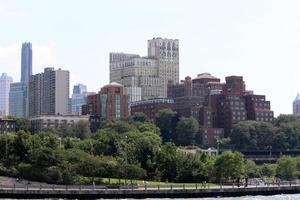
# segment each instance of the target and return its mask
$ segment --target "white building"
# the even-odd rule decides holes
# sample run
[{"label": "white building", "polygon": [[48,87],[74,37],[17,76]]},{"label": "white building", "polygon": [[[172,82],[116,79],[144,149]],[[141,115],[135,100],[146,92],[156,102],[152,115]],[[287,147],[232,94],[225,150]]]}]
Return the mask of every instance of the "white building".
[{"label": "white building", "polygon": [[9,97],[10,85],[13,81],[12,77],[7,76],[7,74],[6,73],[2,73],[2,75],[0,77],[0,116],[5,116],[9,114]]},{"label": "white building", "polygon": [[141,57],[135,54],[115,53],[110,53],[110,82],[118,82],[124,86],[129,97],[130,102],[138,101],[142,99],[150,99],[160,97],[167,97],[167,84],[168,80],[172,80],[175,84],[179,82],[179,41],[171,39],[153,38],[152,40],[148,40],[148,57]]}]

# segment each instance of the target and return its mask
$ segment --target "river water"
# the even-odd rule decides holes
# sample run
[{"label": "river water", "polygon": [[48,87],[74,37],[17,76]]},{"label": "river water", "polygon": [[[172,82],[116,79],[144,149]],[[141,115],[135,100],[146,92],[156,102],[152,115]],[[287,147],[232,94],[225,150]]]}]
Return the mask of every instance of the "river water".
[{"label": "river water", "polygon": [[[221,198],[223,197],[215,198],[192,198],[186,199],[182,198],[174,199],[170,199],[166,198],[162,200],[216,200],[214,199],[219,200],[300,200],[300,194],[292,194],[290,195],[283,195],[265,196],[253,196],[235,197],[227,197]],[[152,199],[148,198],[150,199],[144,199],[147,200],[159,200],[157,199]],[[13,199],[3,199],[6,200],[15,200]],[[57,200],[57,199],[46,199],[49,200]],[[134,200],[132,199],[125,199],[128,200]],[[61,200],[59,198],[58,200]]]},{"label": "river water", "polygon": [[[265,196],[253,196],[235,197],[217,198],[203,198],[185,199],[186,200],[215,200],[213,199],[222,200],[300,200],[300,194],[294,194],[290,195],[283,195]],[[156,199],[146,199],[149,200],[158,200]],[[185,200],[183,199],[173,199],[176,200]],[[169,199],[164,199],[167,200]]]}]

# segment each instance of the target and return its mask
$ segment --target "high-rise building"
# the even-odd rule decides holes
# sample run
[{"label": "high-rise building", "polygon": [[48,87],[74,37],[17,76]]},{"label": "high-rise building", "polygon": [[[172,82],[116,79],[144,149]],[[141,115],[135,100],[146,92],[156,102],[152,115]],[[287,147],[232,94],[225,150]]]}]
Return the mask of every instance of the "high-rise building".
[{"label": "high-rise building", "polygon": [[76,84],[78,85],[74,85],[73,90],[73,92],[71,100],[71,113],[76,115],[80,115],[82,112],[82,105],[88,104],[87,103],[87,96],[90,95],[94,94],[96,93],[87,92],[87,88],[86,85],[80,84]]},{"label": "high-rise building", "polygon": [[15,82],[17,83],[12,83],[10,84],[9,101],[9,113],[10,115],[22,118],[25,118],[27,115],[27,84],[24,82]]},{"label": "high-rise building", "polygon": [[30,43],[24,43],[22,44],[21,57],[21,82],[25,82],[28,83],[29,79],[29,78],[32,74],[32,44]]},{"label": "high-rise building", "polygon": [[32,75],[29,80],[29,116],[31,117],[39,115],[65,115],[69,114],[69,71],[59,69],[54,71],[54,68],[45,68],[43,73]]},{"label": "high-rise building", "polygon": [[9,95],[10,85],[13,81],[12,77],[7,76],[7,74],[6,73],[2,73],[2,75],[0,77],[0,116],[5,116],[9,114]]},{"label": "high-rise building", "polygon": [[293,115],[298,116],[300,116],[300,97],[299,93],[298,93],[294,101],[293,102]]},{"label": "high-rise building", "polygon": [[153,58],[157,60],[158,68],[158,75],[161,81],[162,91],[162,95],[163,97],[167,97],[167,84],[170,79],[176,83],[180,82],[179,81],[179,40],[175,39],[175,40],[172,39],[154,38],[150,40],[148,40],[148,56],[149,58]]},{"label": "high-rise building", "polygon": [[141,57],[135,54],[115,53],[110,53],[110,81],[119,83],[123,85],[128,93],[129,97],[129,102],[132,102],[149,99],[160,97],[167,97],[167,84],[170,79],[175,83],[179,83],[179,41],[171,39],[153,38],[152,40],[148,40],[148,57]]}]

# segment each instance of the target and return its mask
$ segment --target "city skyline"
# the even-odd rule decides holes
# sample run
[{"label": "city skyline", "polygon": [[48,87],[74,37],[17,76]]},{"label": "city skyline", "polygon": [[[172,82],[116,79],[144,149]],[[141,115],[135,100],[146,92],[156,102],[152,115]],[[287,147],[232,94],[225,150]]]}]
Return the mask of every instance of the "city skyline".
[{"label": "city skyline", "polygon": [[[300,88],[297,84],[297,68],[300,64],[298,57],[300,50],[300,42],[299,38],[300,30],[298,23],[300,16],[298,9],[300,2],[294,1],[285,2],[279,1],[255,1],[247,2],[235,1],[217,2],[192,1],[188,4],[177,1],[155,1],[150,3],[135,1],[122,1],[102,2],[92,1],[87,4],[81,1],[72,1],[72,9],[67,10],[69,2],[61,2],[57,8],[58,1],[49,1],[43,4],[36,1],[0,1],[0,21],[3,25],[3,30],[0,34],[3,39],[0,43],[0,73],[5,72],[16,80],[20,77],[19,67],[21,60],[21,43],[28,41],[33,42],[33,74],[42,72],[44,67],[61,67],[70,71],[71,87],[78,83],[83,83],[92,91],[98,91],[100,87],[109,82],[109,52],[125,52],[146,56],[146,40],[156,37],[179,39],[180,43],[180,80],[189,75],[194,78],[198,73],[208,72],[218,77],[237,75],[243,76],[247,84],[247,88],[253,89],[259,94],[264,94],[272,102],[271,106],[276,116],[281,113],[292,114],[292,103]],[[75,15],[82,9],[86,15]],[[50,14],[55,8],[57,12],[55,16]],[[24,29],[25,20],[29,28]],[[161,5],[156,7],[150,5],[155,4]]]}]

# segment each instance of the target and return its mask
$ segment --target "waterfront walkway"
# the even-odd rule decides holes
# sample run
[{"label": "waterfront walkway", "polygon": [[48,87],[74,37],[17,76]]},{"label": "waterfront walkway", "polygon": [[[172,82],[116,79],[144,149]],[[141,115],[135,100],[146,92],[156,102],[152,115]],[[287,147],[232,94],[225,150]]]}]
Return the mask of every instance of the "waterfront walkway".
[{"label": "waterfront walkway", "polygon": [[138,187],[133,185],[119,187],[114,189],[104,186],[57,186],[38,186],[26,185],[25,187],[17,186],[7,187],[9,186],[0,186],[0,198],[17,198],[21,199],[48,198],[60,198],[79,199],[120,198],[191,198],[212,197],[216,197],[220,196],[225,197],[234,196],[257,195],[293,194],[296,193],[300,193],[300,185],[272,185],[258,186],[258,185],[246,187],[228,186],[216,186],[208,188],[203,188],[201,184],[195,184],[195,188],[190,186],[186,189],[185,185],[173,187],[172,185],[163,187],[159,186],[155,187],[143,186]]}]

